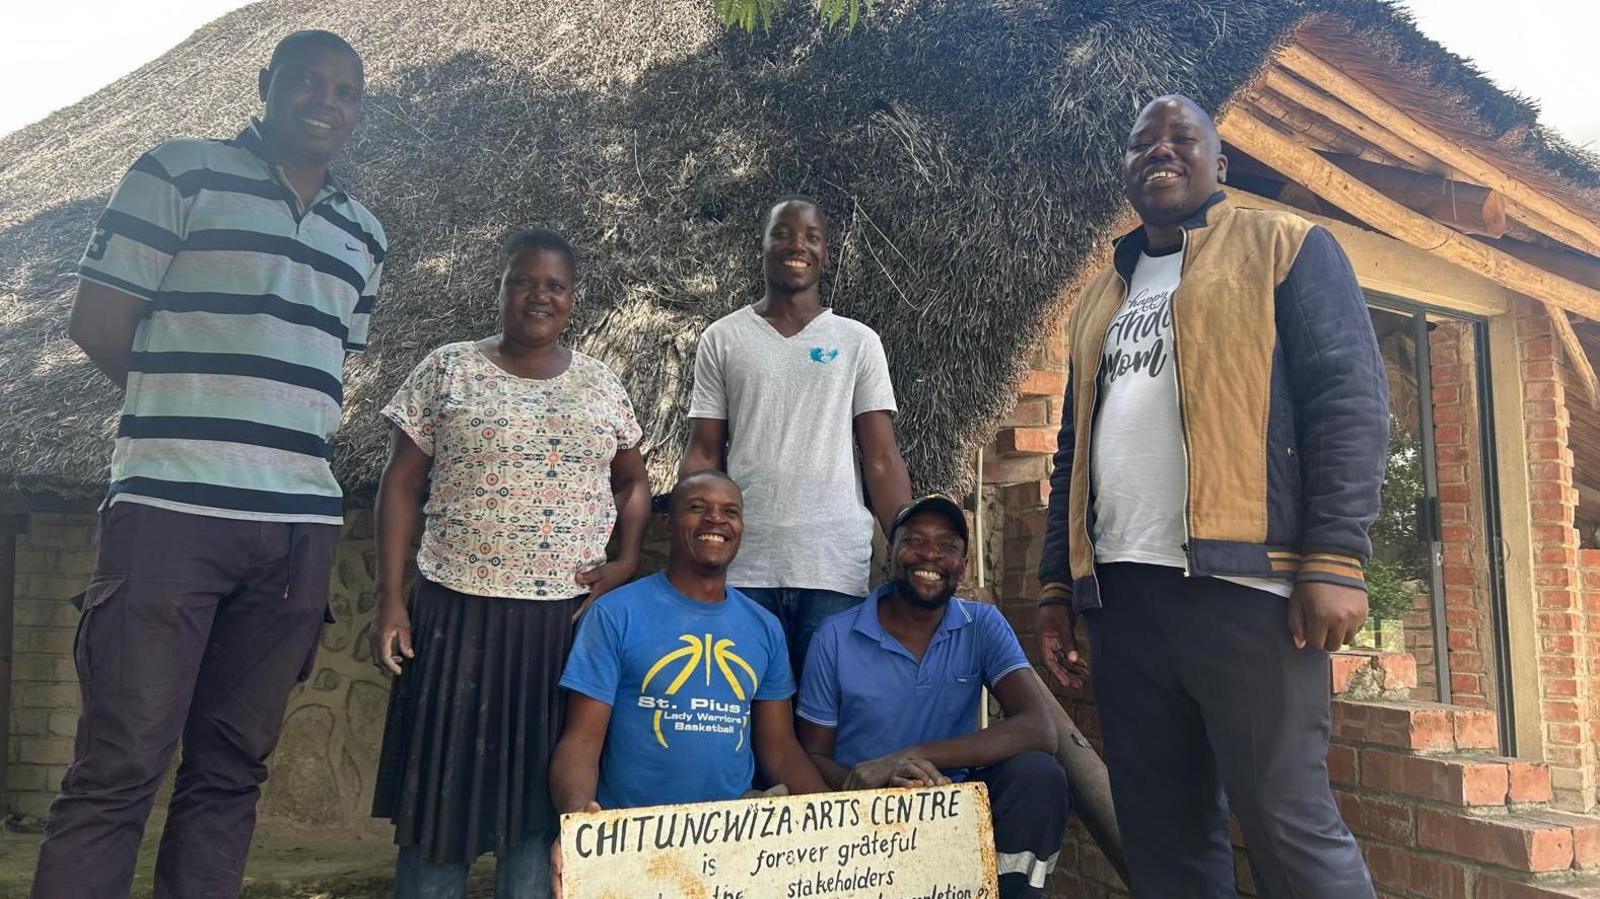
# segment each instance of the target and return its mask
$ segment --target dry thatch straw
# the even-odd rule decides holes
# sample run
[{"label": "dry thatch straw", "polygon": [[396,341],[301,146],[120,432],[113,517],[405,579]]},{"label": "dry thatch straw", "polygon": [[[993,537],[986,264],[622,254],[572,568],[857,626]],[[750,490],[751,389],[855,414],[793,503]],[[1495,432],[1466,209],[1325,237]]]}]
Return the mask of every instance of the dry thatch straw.
[{"label": "dry thatch straw", "polygon": [[695,341],[704,325],[756,296],[758,217],[771,197],[796,191],[814,194],[833,212],[835,265],[824,291],[839,311],[867,322],[884,336],[903,411],[897,427],[918,484],[962,488],[972,453],[1009,409],[1028,354],[1120,211],[1116,151],[1143,99],[1178,90],[1217,110],[1260,71],[1273,47],[1299,27],[1372,62],[1370,76],[1474,140],[1595,208],[1596,163],[1536,127],[1533,110],[1418,34],[1401,14],[1374,0],[959,0],[879,3],[875,15],[851,34],[822,33],[809,9],[790,12],[769,35],[724,34],[706,0],[428,0],[265,0],[219,19],[164,56],[79,103],[0,141],[0,491],[77,496],[100,490],[118,401],[64,336],[76,260],[111,186],[137,153],[166,137],[231,135],[254,109],[255,73],[283,33],[308,26],[339,31],[364,53],[371,87],[365,120],[340,170],[384,222],[393,244],[370,352],[350,363],[347,413],[334,462],[347,487],[370,489],[385,450],[378,408],[413,364],[436,344],[493,331],[493,248],[507,231],[537,223],[566,231],[580,249],[582,294],[571,337],[620,371],[639,407],[654,484],[661,490],[677,462]]}]

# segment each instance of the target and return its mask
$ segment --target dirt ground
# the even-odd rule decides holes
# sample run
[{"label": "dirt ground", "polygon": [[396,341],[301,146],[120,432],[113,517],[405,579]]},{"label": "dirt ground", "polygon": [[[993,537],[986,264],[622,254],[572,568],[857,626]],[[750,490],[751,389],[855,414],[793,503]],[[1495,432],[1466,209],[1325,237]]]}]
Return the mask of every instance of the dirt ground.
[{"label": "dirt ground", "polygon": [[[264,820],[258,825],[241,899],[385,899],[392,895],[392,872],[394,849],[386,834],[308,828],[278,821]],[[0,899],[26,899],[41,835],[37,834],[0,831]],[[160,820],[153,818],[142,845],[132,899],[150,899],[152,887],[152,874],[159,837]],[[492,895],[492,859],[487,857],[474,867],[470,897],[485,899]]]}]

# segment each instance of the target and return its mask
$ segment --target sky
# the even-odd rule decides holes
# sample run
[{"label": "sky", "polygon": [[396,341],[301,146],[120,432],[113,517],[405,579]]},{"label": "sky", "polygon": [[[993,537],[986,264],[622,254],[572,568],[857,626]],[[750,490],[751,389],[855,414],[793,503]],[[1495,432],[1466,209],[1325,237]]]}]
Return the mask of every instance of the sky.
[{"label": "sky", "polygon": [[[0,23],[0,136],[40,119],[161,55],[210,20],[245,4],[242,0],[164,0],[161,14],[154,16],[148,3],[125,0],[6,0]],[[1600,78],[1600,55],[1593,53],[1593,38],[1600,33],[1600,2],[1585,0],[1401,0],[1416,15],[1422,31],[1458,54],[1471,58],[1501,86],[1539,101],[1543,121],[1577,143],[1600,151],[1600,106],[1588,92]]]}]

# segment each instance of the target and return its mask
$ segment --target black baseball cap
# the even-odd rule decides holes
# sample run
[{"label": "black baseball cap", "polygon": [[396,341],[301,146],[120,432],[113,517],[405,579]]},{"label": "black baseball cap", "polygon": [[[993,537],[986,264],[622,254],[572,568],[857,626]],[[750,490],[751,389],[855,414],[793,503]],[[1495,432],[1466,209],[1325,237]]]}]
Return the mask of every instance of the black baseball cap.
[{"label": "black baseball cap", "polygon": [[898,510],[891,523],[887,537],[892,542],[899,527],[912,516],[922,512],[936,512],[946,517],[964,541],[968,541],[968,529],[965,515],[960,504],[947,494],[935,492],[913,499],[905,504]]}]

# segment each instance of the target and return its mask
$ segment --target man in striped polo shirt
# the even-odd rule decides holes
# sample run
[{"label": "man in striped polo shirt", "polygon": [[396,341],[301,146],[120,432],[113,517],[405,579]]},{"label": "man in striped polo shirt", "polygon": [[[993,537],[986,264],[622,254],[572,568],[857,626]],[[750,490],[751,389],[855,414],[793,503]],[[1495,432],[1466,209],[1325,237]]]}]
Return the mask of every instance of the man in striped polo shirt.
[{"label": "man in striped polo shirt", "polygon": [[152,800],[180,738],[183,750],[157,861],[156,896],[236,896],[254,826],[255,806],[291,688],[310,671],[327,605],[330,571],[341,522],[341,490],[330,469],[330,441],[340,421],[344,355],[364,347],[386,247],[381,225],[327,171],[360,118],[364,81],[361,58],[344,40],[328,32],[302,31],[283,39],[258,81],[265,114],[231,140],[179,140],[162,144],[138,159],[114,192],[83,257],[69,334],[103,373],[125,390],[93,578],[82,596],[76,659],[83,697],[73,761],[51,810],[33,887],[35,899],[126,897]]}]

